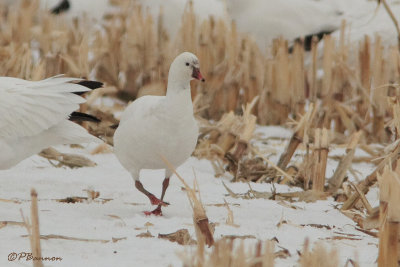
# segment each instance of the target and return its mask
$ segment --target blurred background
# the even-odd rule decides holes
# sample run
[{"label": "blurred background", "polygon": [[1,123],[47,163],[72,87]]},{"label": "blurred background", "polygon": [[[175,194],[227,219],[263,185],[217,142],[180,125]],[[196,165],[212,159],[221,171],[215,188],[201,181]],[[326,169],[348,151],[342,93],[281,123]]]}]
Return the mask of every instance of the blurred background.
[{"label": "blurred background", "polygon": [[[305,112],[310,103],[317,103],[318,115],[313,123],[318,127],[331,128],[335,133],[346,136],[362,128],[366,133],[366,140],[383,142],[394,140],[396,132],[389,127],[393,116],[392,102],[386,98],[399,96],[400,63],[398,31],[384,4],[376,1],[358,0],[286,0],[282,1],[262,0],[197,0],[193,1],[175,0],[147,0],[139,1],[117,0],[32,0],[10,1],[2,0],[0,8],[0,75],[36,80],[62,73],[67,75],[95,79],[106,83],[107,87],[102,96],[124,101],[109,101],[102,99],[100,111],[106,112],[108,108],[122,109],[125,102],[147,94],[161,95],[165,93],[167,74],[171,60],[182,51],[190,51],[198,55],[206,83],[192,83],[192,94],[197,115],[207,119],[219,120],[224,113],[231,111],[241,114],[243,105],[260,96],[253,110],[259,124],[284,124]],[[400,1],[384,1],[394,14],[400,14]]]}]

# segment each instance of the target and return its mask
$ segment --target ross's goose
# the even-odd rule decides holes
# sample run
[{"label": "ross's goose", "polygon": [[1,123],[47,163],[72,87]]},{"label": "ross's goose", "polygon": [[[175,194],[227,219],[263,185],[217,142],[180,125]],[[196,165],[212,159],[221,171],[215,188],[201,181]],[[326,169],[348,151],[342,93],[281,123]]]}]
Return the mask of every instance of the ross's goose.
[{"label": "ross's goose", "polygon": [[[380,7],[376,1],[354,0],[350,1],[346,0],[334,0],[336,1],[323,0],[337,8],[343,8],[347,26],[346,35],[347,39],[353,43],[356,44],[364,40],[365,36],[368,35],[373,43],[376,36],[380,36],[382,45],[386,47],[391,46],[396,46],[398,43],[396,28],[387,12],[381,3]],[[400,20],[400,2],[397,0],[386,0],[397,20]],[[337,30],[332,36],[337,40],[339,40],[341,32]]]},{"label": "ross's goose", "polygon": [[[198,127],[193,114],[193,106],[191,97],[190,80],[195,79],[204,81],[199,69],[199,62],[195,54],[184,52],[174,59],[170,67],[168,78],[168,83],[166,96],[142,96],[129,105],[122,115],[120,123],[114,135],[114,152],[125,169],[129,171],[135,182],[136,188],[150,199],[151,204],[159,206],[154,210],[145,214],[162,215],[161,207],[169,204],[163,201],[166,190],[169,184],[169,179],[172,174],[163,161],[163,157],[176,167],[182,164],[191,154],[196,146],[198,134]],[[162,184],[162,192],[160,200],[145,189],[139,179],[140,169],[166,169],[165,179]]]},{"label": "ross's goose", "polygon": [[303,37],[309,35],[317,35],[324,32],[326,33],[331,32],[339,28],[342,18],[342,11],[327,3],[319,1],[301,0],[285,0],[281,1],[269,0],[227,0],[227,6],[229,15],[236,23],[239,31],[251,34],[258,44],[261,49],[271,45],[273,39],[281,37],[292,41],[299,37]]},{"label": "ross's goose", "polygon": [[99,139],[91,135],[82,127],[67,119],[76,120],[90,120],[95,121],[96,119],[92,116],[74,111],[78,109],[80,104],[85,102],[85,99],[78,94],[80,94],[102,86],[100,82],[85,81],[80,79],[57,76],[39,81],[29,81],[21,79],[9,77],[0,77],[0,169],[7,169],[12,167],[26,158],[39,152],[44,149],[54,145],[95,142],[101,142]]}]

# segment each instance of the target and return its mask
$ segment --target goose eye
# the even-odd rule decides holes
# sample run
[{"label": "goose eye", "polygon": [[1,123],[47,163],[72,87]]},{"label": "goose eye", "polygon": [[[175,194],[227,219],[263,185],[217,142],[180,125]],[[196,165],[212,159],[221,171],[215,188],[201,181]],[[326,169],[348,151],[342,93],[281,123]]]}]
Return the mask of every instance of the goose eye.
[{"label": "goose eye", "polygon": [[191,65],[187,62],[184,64],[187,66]]}]

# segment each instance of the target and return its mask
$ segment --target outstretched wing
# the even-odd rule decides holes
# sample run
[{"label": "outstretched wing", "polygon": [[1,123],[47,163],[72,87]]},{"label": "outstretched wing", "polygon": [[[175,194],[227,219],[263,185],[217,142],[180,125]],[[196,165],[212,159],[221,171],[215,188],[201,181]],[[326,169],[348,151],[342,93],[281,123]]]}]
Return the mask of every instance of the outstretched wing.
[{"label": "outstretched wing", "polygon": [[71,113],[79,108],[79,104],[85,102],[85,99],[74,93],[90,91],[90,89],[78,84],[71,83],[74,81],[80,81],[81,79],[57,76],[39,81],[28,81],[16,78],[6,77],[0,77],[0,138],[30,136],[35,135],[55,125],[68,118]]}]

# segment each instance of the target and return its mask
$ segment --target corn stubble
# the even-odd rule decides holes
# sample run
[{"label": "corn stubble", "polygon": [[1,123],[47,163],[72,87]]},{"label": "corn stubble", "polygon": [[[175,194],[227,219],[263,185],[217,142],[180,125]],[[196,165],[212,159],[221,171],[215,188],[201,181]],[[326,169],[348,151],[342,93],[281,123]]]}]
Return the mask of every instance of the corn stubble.
[{"label": "corn stubble", "polygon": [[[288,41],[276,39],[272,47],[262,52],[251,39],[238,32],[234,23],[228,24],[226,18],[211,18],[199,24],[191,4],[187,6],[176,36],[169,36],[163,25],[162,10],[158,18],[154,18],[138,4],[127,0],[113,1],[121,10],[107,16],[100,30],[84,18],[66,22],[65,18],[50,15],[38,10],[38,1],[24,0],[20,8],[14,7],[9,10],[2,9],[0,38],[2,61],[0,65],[0,74],[28,79],[39,79],[61,73],[74,76],[96,78],[117,89],[119,93],[131,99],[146,94],[165,94],[165,87],[170,62],[179,51],[191,51],[198,55],[208,82],[204,84],[194,83],[193,97],[200,96],[199,105],[209,107],[198,112],[207,119],[220,119],[223,114],[231,111],[240,112],[242,105],[250,102],[257,96],[261,97],[252,112],[260,124],[284,124],[289,115],[296,119],[304,110],[307,102],[323,101],[318,107],[320,114],[319,128],[327,128],[339,133],[354,132],[363,128],[371,141],[388,141],[390,137],[385,129],[385,121],[392,111],[386,100],[387,95],[398,96],[398,91],[400,56],[396,47],[384,49],[380,38],[376,37],[373,44],[368,37],[356,47],[346,40],[343,33],[337,43],[331,36],[324,36],[324,46],[321,52],[314,42],[308,61],[301,43],[295,43],[290,54]],[[318,69],[324,70],[322,75],[317,74]]]},{"label": "corn stubble", "polygon": [[400,168],[397,168],[393,171],[390,166],[386,166],[383,174],[378,177],[378,179],[380,190],[379,228],[379,247],[378,266],[398,266],[400,256],[399,249],[400,249],[399,242],[400,210],[399,206],[400,196]]},{"label": "corn stubble", "polygon": [[[113,107],[90,105],[103,96],[132,100],[146,94],[161,95],[165,94],[169,65],[174,56],[185,49],[198,55],[207,83],[192,83],[192,97],[201,128],[198,145],[194,153],[195,157],[211,159],[217,174],[222,175],[229,171],[235,181],[274,182],[302,188],[306,191],[288,196],[292,201],[306,198],[313,201],[330,195],[343,202],[342,212],[357,222],[362,229],[367,230],[367,221],[379,219],[380,239],[379,264],[386,267],[395,264],[395,260],[386,255],[397,255],[398,217],[394,192],[398,185],[397,163],[400,150],[399,139],[400,53],[397,47],[384,47],[379,36],[366,38],[358,44],[351,43],[345,36],[346,25],[343,21],[339,40],[325,35],[323,50],[314,39],[309,55],[305,54],[302,44],[297,42],[290,50],[287,40],[278,39],[265,51],[261,51],[252,39],[238,32],[234,23],[227,23],[228,19],[211,18],[199,24],[191,3],[186,7],[179,30],[175,36],[170,36],[164,28],[162,9],[158,18],[154,18],[138,4],[127,0],[111,0],[121,11],[107,15],[100,29],[83,17],[66,22],[66,18],[54,16],[38,10],[38,0],[23,0],[20,7],[0,7],[0,76],[10,76],[36,80],[62,73],[68,75],[97,79],[106,83],[105,89],[91,95],[84,109],[102,119],[103,123],[98,126],[88,126],[89,130],[112,144],[113,130],[107,126],[119,123],[113,114],[125,107],[117,102]],[[235,266],[234,262],[242,264],[236,266],[273,266],[274,244],[268,243],[256,246],[255,252],[249,252],[227,240],[214,241],[204,208],[193,192],[189,190],[190,198],[196,215],[194,221],[199,242],[196,255],[186,262],[186,266]],[[288,123],[294,132],[277,164],[272,163],[252,143],[256,123],[281,125]],[[370,158],[377,158],[375,170],[355,184],[346,183],[346,178],[355,159],[356,148],[364,149],[371,156],[360,160],[370,162]],[[306,243],[300,262],[302,266],[318,266],[318,257],[332,258],[332,266],[337,266],[335,252],[328,252],[318,246],[310,252]],[[325,172],[329,151],[338,146],[345,147],[347,155],[342,157],[332,177],[327,178]],[[372,209],[364,196],[378,180],[381,191],[380,208]],[[293,162],[293,156],[303,150],[301,161]],[[371,143],[386,144],[386,149],[375,148]],[[203,244],[214,245],[211,251],[206,251]],[[365,218],[360,219],[359,210],[367,212]],[[388,179],[393,190],[385,190]],[[380,210],[378,217],[373,210]],[[103,148],[93,153],[100,153]]]}]

